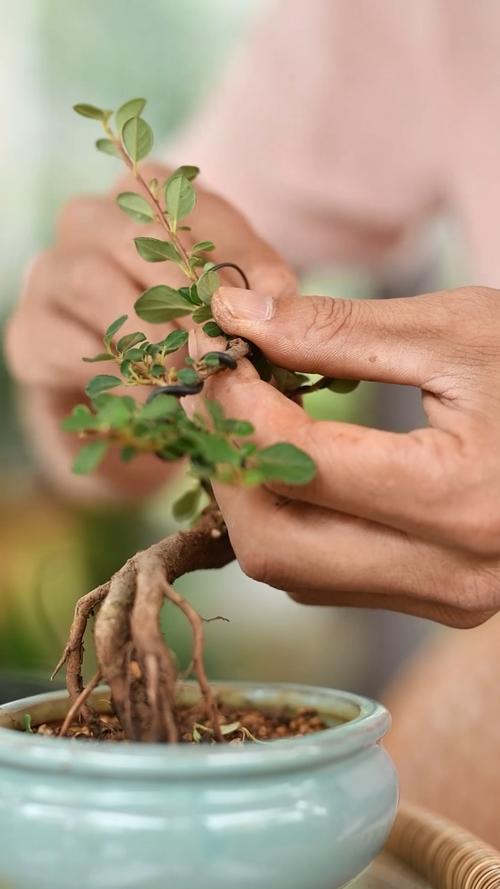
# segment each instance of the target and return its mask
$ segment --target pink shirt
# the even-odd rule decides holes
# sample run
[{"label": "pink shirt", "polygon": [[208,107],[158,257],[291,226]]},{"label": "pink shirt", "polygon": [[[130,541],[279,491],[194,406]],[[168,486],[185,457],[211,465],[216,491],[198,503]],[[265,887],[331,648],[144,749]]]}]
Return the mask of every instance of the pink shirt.
[{"label": "pink shirt", "polygon": [[469,255],[471,282],[500,287],[500,1],[494,0],[283,0],[272,5],[227,73],[219,89],[175,151],[187,161],[199,163],[205,181],[241,207],[257,228],[297,266],[332,260],[375,262],[411,245],[429,216],[444,212],[456,219]]}]

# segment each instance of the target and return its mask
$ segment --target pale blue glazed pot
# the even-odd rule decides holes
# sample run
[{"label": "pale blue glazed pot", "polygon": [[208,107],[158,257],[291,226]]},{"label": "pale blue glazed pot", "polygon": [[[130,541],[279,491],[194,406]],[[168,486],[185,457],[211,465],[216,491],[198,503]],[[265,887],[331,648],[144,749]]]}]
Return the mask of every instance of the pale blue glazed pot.
[{"label": "pale blue glazed pot", "polygon": [[[7,727],[21,727],[23,714],[30,713],[33,725],[62,716],[68,706],[64,692],[35,696],[0,708],[0,882],[2,889],[261,889],[334,889],[343,885],[365,868],[380,850],[392,825],[397,803],[397,781],[394,767],[379,743],[389,727],[389,714],[380,704],[348,693],[293,685],[221,684],[217,687],[222,698],[239,704],[244,700],[258,707],[318,708],[332,727],[310,736],[264,744],[246,744],[240,747],[104,744],[66,740],[15,732]],[[98,689],[92,700],[102,711],[107,708],[107,690]],[[183,693],[192,698],[196,692],[192,688]]]}]

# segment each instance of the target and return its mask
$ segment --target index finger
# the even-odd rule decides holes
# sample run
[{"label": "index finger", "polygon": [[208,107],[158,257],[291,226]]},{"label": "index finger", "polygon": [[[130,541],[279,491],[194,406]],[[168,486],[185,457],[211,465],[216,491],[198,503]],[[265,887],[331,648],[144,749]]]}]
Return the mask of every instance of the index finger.
[{"label": "index finger", "polygon": [[[421,538],[461,547],[467,550],[490,548],[490,543],[478,538],[476,500],[479,492],[484,500],[485,489],[478,487],[480,465],[473,463],[459,432],[427,428],[403,434],[388,432],[340,422],[313,421],[299,406],[259,379],[253,368],[245,362],[237,370],[212,377],[208,385],[207,394],[221,403],[229,416],[251,421],[255,428],[255,440],[261,446],[287,441],[307,452],[316,463],[316,476],[310,484],[286,489],[280,485],[269,486],[291,497],[367,519],[416,535]],[[498,552],[497,534],[491,534],[491,549]]]}]

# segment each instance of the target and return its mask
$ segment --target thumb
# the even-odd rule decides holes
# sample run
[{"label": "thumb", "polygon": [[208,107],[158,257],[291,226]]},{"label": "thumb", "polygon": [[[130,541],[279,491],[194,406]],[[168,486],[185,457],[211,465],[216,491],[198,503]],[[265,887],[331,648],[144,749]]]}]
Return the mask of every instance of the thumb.
[{"label": "thumb", "polygon": [[285,368],[341,378],[403,383],[420,387],[444,366],[446,357],[441,354],[444,342],[450,339],[450,316],[445,303],[449,303],[448,294],[433,294],[417,297],[382,300],[352,300],[313,296],[286,296],[275,298],[268,294],[222,286],[213,298],[212,309],[217,322],[227,333],[241,335],[255,343],[271,361]]}]

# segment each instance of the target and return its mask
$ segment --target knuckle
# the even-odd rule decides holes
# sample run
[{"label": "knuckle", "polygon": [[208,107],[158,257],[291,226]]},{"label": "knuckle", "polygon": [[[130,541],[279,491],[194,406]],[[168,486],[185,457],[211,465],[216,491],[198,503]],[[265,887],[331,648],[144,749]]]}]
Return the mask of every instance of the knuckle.
[{"label": "knuckle", "polygon": [[352,318],[354,310],[354,302],[350,300],[325,297],[316,297],[311,299],[310,303],[311,317],[303,332],[303,339],[307,342],[315,344],[319,343],[327,345],[343,332],[347,334],[352,325]]},{"label": "knuckle", "polygon": [[444,611],[438,618],[441,623],[455,629],[473,629],[480,626],[493,616],[493,613],[489,611],[468,611],[464,609],[451,609]]},{"label": "knuckle", "polygon": [[238,552],[238,560],[243,573],[251,579],[262,582],[267,582],[266,578],[269,574],[267,556],[261,551],[249,547],[245,547]]},{"label": "knuckle", "polygon": [[298,604],[304,605],[308,603],[309,599],[307,594],[303,592],[293,590],[291,591],[287,591],[287,596],[293,601]]},{"label": "knuckle", "polygon": [[246,576],[253,580],[273,586],[276,585],[277,579],[273,564],[267,544],[262,540],[257,540],[255,535],[251,535],[249,540],[240,544],[235,546],[236,555],[241,569]]},{"label": "knuckle", "polygon": [[500,570],[498,566],[493,567],[482,564],[464,571],[459,588],[459,592],[457,604],[466,619],[475,622],[470,625],[478,625],[483,622],[500,608]]},{"label": "knuckle", "polygon": [[463,288],[459,288],[453,293],[461,299],[465,299],[470,303],[471,300],[477,303],[491,303],[498,304],[498,290],[493,288],[481,285],[473,285]]},{"label": "knuckle", "polygon": [[83,251],[79,250],[65,255],[64,272],[65,285],[74,293],[88,293],[92,291],[92,285],[96,282],[104,283],[108,279],[110,264],[106,255],[96,250],[91,249]]},{"label": "knuckle", "polygon": [[[251,287],[256,290],[260,289],[270,293],[275,296],[291,296],[297,293],[298,286],[296,276],[292,270],[288,268],[278,256],[265,259],[260,257],[250,264],[248,270],[248,276]],[[261,253],[264,254],[264,246]]]},{"label": "knuckle", "polygon": [[80,195],[72,198],[64,205],[57,219],[56,228],[58,238],[65,238],[74,230],[88,224],[93,224],[96,214],[102,205],[103,199],[98,197],[85,195]]},{"label": "knuckle", "polygon": [[491,502],[482,497],[476,505],[471,504],[465,508],[459,519],[455,520],[456,530],[455,536],[462,547],[473,554],[486,557],[500,555],[500,507],[496,501]]},{"label": "knuckle", "polygon": [[[408,452],[413,466],[420,465],[422,469],[418,493],[421,508],[434,527],[452,544],[467,552],[481,556],[496,556],[500,554],[500,492],[498,488],[496,465],[487,455],[495,453],[491,443],[477,431],[468,430],[464,438],[448,437],[429,429],[409,433],[417,447]],[[422,468],[422,457],[426,466]]]}]

